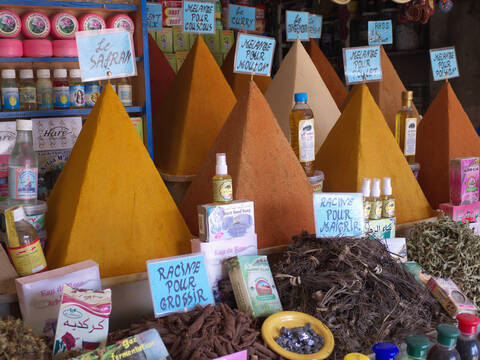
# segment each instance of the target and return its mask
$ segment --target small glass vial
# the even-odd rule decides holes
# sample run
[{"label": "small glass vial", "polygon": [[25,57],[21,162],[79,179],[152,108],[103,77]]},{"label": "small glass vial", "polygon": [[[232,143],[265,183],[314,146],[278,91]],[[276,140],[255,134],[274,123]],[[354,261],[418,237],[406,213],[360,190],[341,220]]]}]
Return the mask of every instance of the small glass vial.
[{"label": "small glass vial", "polygon": [[132,94],[132,86],[130,83],[128,78],[121,78],[116,81],[117,94],[120,99],[120,100],[124,106],[131,106],[133,105]]},{"label": "small glass vial", "polygon": [[21,69],[20,72],[19,99],[20,97],[20,109],[27,111],[36,110],[37,106],[36,92],[36,88],[35,83],[33,77],[33,69]]},{"label": "small glass vial", "polygon": [[430,342],[426,336],[422,335],[408,335],[405,340],[407,347],[407,355],[400,360],[425,360],[427,355],[428,349],[430,345]]},{"label": "small glass vial", "polygon": [[70,107],[70,93],[68,80],[67,75],[67,69],[55,69],[54,72],[53,88],[54,102],[54,107],[57,109],[66,109]]},{"label": "small glass vial", "polygon": [[81,108],[86,106],[85,93],[85,86],[81,80],[81,74],[80,69],[71,69],[70,72],[69,90],[70,94],[70,106],[73,108]]},{"label": "small glass vial", "polygon": [[364,221],[368,221],[370,217],[371,208],[371,204],[372,205],[370,196],[371,194],[371,179],[367,178],[365,178],[364,177],[362,186],[363,202],[363,207]]},{"label": "small glass vial", "polygon": [[376,177],[373,181],[371,204],[370,219],[373,220],[377,220],[381,219],[382,215],[382,202],[380,188],[380,184],[381,180],[377,178]]},{"label": "small glass vial", "polygon": [[2,105],[4,111],[17,111],[20,109],[19,94],[18,83],[17,85],[15,70],[13,69],[5,69],[1,71],[2,79],[1,89],[2,97]]},{"label": "small glass vial", "polygon": [[213,186],[213,201],[216,203],[230,203],[233,199],[233,190],[232,179],[230,175],[228,175],[228,170],[226,160],[226,153],[216,153],[216,175],[212,178]]},{"label": "small glass vial", "polygon": [[376,343],[372,348],[375,354],[375,359],[378,360],[395,360],[396,356],[399,352],[399,350],[397,346],[391,343]]},{"label": "small glass vial", "polygon": [[50,78],[50,69],[37,69],[37,80],[36,84],[37,96],[37,106],[39,110],[49,110],[53,109],[53,87],[52,82]]}]

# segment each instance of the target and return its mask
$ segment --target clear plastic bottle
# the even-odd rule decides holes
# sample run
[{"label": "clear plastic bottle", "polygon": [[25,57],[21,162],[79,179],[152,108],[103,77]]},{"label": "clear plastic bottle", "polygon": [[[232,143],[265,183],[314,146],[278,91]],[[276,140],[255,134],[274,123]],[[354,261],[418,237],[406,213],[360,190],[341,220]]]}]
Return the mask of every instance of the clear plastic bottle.
[{"label": "clear plastic bottle", "polygon": [[460,355],[461,360],[480,360],[480,341],[476,337],[477,328],[480,322],[480,319],[476,316],[472,314],[466,313],[462,313],[457,315],[458,327],[461,333],[458,338],[456,348]]},{"label": "clear plastic bottle", "polygon": [[368,221],[370,217],[371,208],[371,204],[372,205],[370,196],[371,194],[371,179],[367,178],[365,178],[364,177],[362,186],[363,202],[363,207],[364,221]]},{"label": "clear plastic bottle", "polygon": [[131,106],[133,105],[132,92],[132,86],[128,78],[121,78],[117,80],[115,84],[117,89],[117,94],[121,101],[124,106]]},{"label": "clear plastic bottle", "polygon": [[437,340],[438,343],[436,344],[428,351],[427,360],[461,360],[460,355],[456,349],[457,339],[460,334],[460,332],[455,326],[446,324],[441,324],[436,327],[438,333]]},{"label": "clear plastic bottle", "polygon": [[70,94],[70,104],[72,108],[81,108],[86,106],[85,93],[85,86],[81,80],[81,74],[80,69],[71,69],[70,72],[69,90]]},{"label": "clear plastic bottle", "polygon": [[380,184],[381,180],[377,178],[374,178],[373,181],[371,204],[370,219],[373,220],[377,220],[381,219],[382,213],[382,202],[380,188]]},{"label": "clear plastic bottle", "polygon": [[8,252],[16,270],[20,276],[25,276],[40,272],[46,269],[46,261],[37,232],[33,226],[27,222],[25,212],[22,206],[5,211],[7,235],[7,244]]},{"label": "clear plastic bottle", "polygon": [[100,94],[100,85],[98,81],[93,81],[85,83],[86,103],[86,107],[91,107],[95,106]]},{"label": "clear plastic bottle", "polygon": [[70,93],[68,80],[67,75],[67,69],[55,69],[54,72],[53,88],[54,102],[54,107],[57,109],[66,109],[70,107]]},{"label": "clear plastic bottle", "polygon": [[233,199],[233,188],[232,179],[230,175],[228,175],[228,170],[226,160],[226,153],[216,153],[216,175],[212,178],[213,186],[213,201],[216,203],[230,203]]},{"label": "clear plastic bottle", "polygon": [[383,179],[382,194],[383,192],[382,201],[382,218],[391,218],[395,217],[395,199],[392,194],[392,191],[391,178],[387,177],[384,177]]},{"label": "clear plastic bottle", "polygon": [[378,360],[395,360],[396,356],[399,352],[399,350],[397,346],[391,343],[376,343],[372,348],[375,354],[375,359]]},{"label": "clear plastic bottle", "polygon": [[15,70],[13,69],[3,69],[1,73],[2,77],[1,91],[2,95],[2,105],[4,111],[17,111],[20,109],[19,94],[18,83],[17,85]]},{"label": "clear plastic bottle", "polygon": [[17,135],[15,144],[9,159],[8,170],[8,180],[9,198],[22,201],[27,203],[31,200],[37,199],[38,181],[38,160],[37,155],[33,149],[32,128],[32,120],[16,120]]},{"label": "clear plastic bottle", "polygon": [[395,124],[396,124],[395,135],[396,140],[405,156],[409,164],[415,163],[416,144],[418,119],[416,117],[414,113],[412,104],[413,100],[413,91],[407,91],[402,93],[402,106],[396,115]]},{"label": "clear plastic bottle", "polygon": [[19,99],[20,97],[20,109],[27,111],[36,110],[37,106],[36,88],[33,76],[33,69],[21,69],[20,72]]},{"label": "clear plastic bottle", "polygon": [[315,137],[314,116],[313,112],[307,103],[308,97],[307,93],[295,93],[295,104],[290,113],[289,119],[290,127],[290,141],[292,148],[300,162],[307,176],[310,177],[314,175],[315,145]]},{"label": "clear plastic bottle", "polygon": [[405,340],[407,347],[407,355],[400,360],[425,360],[426,358],[428,349],[430,345],[430,342],[426,336],[422,335],[408,335]]},{"label": "clear plastic bottle", "polygon": [[36,84],[37,90],[37,102],[39,110],[49,110],[53,109],[53,87],[52,82],[50,78],[50,69],[37,69],[37,80]]}]

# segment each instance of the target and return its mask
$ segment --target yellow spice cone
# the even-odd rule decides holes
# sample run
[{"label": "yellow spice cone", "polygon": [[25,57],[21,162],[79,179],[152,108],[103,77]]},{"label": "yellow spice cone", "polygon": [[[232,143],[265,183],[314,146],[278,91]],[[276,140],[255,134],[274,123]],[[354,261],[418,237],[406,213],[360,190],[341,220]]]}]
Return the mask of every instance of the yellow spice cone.
[{"label": "yellow spice cone", "polygon": [[376,178],[391,177],[394,196],[396,200],[396,217],[399,224],[425,219],[435,215],[413,174],[407,162],[386,123],[381,112],[370,93],[366,85],[357,85],[351,92],[350,100],[341,116],[331,131],[317,155],[315,162],[316,168],[325,171],[325,190],[329,192],[361,192],[363,178]]},{"label": "yellow spice cone", "polygon": [[108,277],[146,271],[145,260],[188,253],[190,233],[182,217],[167,190],[149,155],[134,128],[129,117],[111,85],[107,85],[87,120],[67,162],[48,200],[47,228],[49,235],[47,254],[47,265],[51,269],[91,259],[99,263],[102,277]]}]

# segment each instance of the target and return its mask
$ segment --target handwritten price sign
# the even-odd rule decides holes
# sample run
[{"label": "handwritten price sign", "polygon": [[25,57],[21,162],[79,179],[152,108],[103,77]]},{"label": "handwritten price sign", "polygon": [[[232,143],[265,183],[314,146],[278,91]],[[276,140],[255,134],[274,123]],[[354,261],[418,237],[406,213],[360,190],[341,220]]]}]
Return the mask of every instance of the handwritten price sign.
[{"label": "handwritten price sign", "polygon": [[229,4],[228,12],[229,24],[229,29],[234,29],[250,31],[255,31],[255,20],[256,8],[244,6]]},{"label": "handwritten price sign", "polygon": [[459,77],[459,73],[455,49],[454,47],[447,47],[449,48],[430,49],[430,55],[431,63],[432,67],[433,77],[435,81],[458,77]]},{"label": "handwritten price sign", "polygon": [[317,15],[309,14],[309,37],[312,38],[317,38],[315,39],[321,38],[322,26],[323,17],[321,15]]},{"label": "handwritten price sign", "polygon": [[368,21],[368,43],[370,46],[388,44],[393,44],[392,24],[392,20],[387,20],[383,21]]},{"label": "handwritten price sign", "polygon": [[163,16],[162,8],[162,4],[160,3],[147,3],[147,22],[148,30],[161,30],[162,28]]},{"label": "handwritten price sign", "polygon": [[211,2],[183,1],[183,31],[193,33],[210,33],[214,34],[216,32],[215,27],[215,4]]},{"label": "handwritten price sign", "polygon": [[382,80],[382,72],[379,46],[366,46],[368,47],[345,48],[343,49],[345,77],[347,84],[351,84],[377,81]]},{"label": "handwritten price sign", "polygon": [[309,41],[309,13],[307,12],[286,11],[286,27],[287,41],[294,41],[298,39],[301,41]]},{"label": "handwritten price sign", "polygon": [[234,64],[234,72],[237,73],[270,76],[272,62],[275,45],[275,39],[273,38],[253,35],[239,34],[237,40]]},{"label": "handwritten price sign", "polygon": [[82,80],[82,82],[136,76],[137,72],[133,39],[131,33],[122,29],[102,29],[104,30],[86,31],[82,31],[75,34]]}]

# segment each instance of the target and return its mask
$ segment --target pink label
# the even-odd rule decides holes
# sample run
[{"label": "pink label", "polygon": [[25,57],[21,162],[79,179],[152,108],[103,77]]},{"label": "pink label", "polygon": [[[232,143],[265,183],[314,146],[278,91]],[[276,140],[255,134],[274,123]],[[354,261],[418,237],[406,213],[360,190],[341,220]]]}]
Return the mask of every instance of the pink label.
[{"label": "pink label", "polygon": [[455,205],[462,205],[474,203],[479,200],[479,163],[478,158],[474,157],[470,158],[463,158],[450,160],[450,200]]},{"label": "pink label", "polygon": [[221,357],[212,360],[247,360],[247,350],[245,350],[240,352],[239,352]]}]

